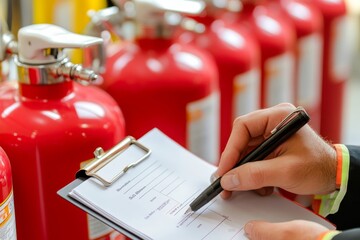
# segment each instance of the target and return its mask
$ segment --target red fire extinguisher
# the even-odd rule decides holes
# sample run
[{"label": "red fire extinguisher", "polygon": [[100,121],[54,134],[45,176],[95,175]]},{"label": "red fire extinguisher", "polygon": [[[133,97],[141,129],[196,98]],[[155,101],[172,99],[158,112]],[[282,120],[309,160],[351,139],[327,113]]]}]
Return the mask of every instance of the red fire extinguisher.
[{"label": "red fire extinguisher", "polygon": [[127,126],[127,133],[135,137],[139,137],[151,129],[157,127],[180,144],[207,161],[216,164],[219,156],[219,93],[217,68],[212,57],[203,51],[190,45],[177,42],[174,36],[174,31],[182,21],[179,13],[194,14],[201,12],[205,6],[200,2],[181,0],[161,0],[155,1],[137,0],[131,2],[135,11],[135,17],[131,20],[134,24],[137,32],[134,41],[125,41],[120,49],[107,58],[105,71],[103,75],[104,81],[102,87],[115,98],[123,111]]},{"label": "red fire extinguisher", "polygon": [[15,240],[17,239],[16,232],[15,216],[14,199],[12,179],[12,175],[10,162],[5,152],[0,147],[0,179],[1,183],[0,192],[0,236],[4,239]]},{"label": "red fire extinguisher", "polygon": [[[215,59],[219,72],[219,80],[221,100],[221,126],[220,130],[221,140],[221,152],[225,147],[232,128],[234,119],[238,116],[254,111],[260,108],[260,50],[256,40],[243,26],[229,22],[219,17],[219,14],[224,11],[232,11],[237,12],[241,9],[234,6],[235,1],[223,1],[224,5],[220,6],[214,1],[210,0],[205,0],[206,8],[203,13],[192,17],[197,21],[205,26],[205,32],[201,34],[186,31],[179,36],[179,41],[186,43],[192,43],[210,53]],[[239,1],[237,7],[241,7]]]},{"label": "red fire extinguisher", "polygon": [[333,1],[325,0],[308,1],[319,8],[322,14],[324,25],[324,51],[323,55],[322,82],[321,109],[321,127],[320,132],[323,137],[334,142],[341,142],[342,136],[342,125],[344,98],[345,89],[350,72],[350,63],[351,45],[349,41],[351,41],[349,24],[349,20],[346,14],[347,12],[346,5],[344,0],[335,0]]},{"label": "red fire extinguisher", "polygon": [[124,122],[121,111],[114,100],[106,93],[100,89],[90,86],[83,86],[71,80],[90,82],[96,79],[96,75],[91,71],[69,61],[64,53],[63,48],[78,48],[101,43],[101,39],[74,34],[56,26],[45,24],[27,26],[19,30],[18,37],[18,55],[15,59],[19,74],[19,81],[18,90],[0,96],[0,144],[9,156],[13,168],[14,194],[15,205],[17,205],[16,215],[17,235],[19,239],[110,239],[110,234],[114,231],[105,225],[92,219],[80,210],[62,200],[57,194],[58,190],[74,179],[74,173],[79,169],[81,164],[92,158],[92,152],[98,147],[102,147],[106,150],[112,147],[124,137]]},{"label": "red fire extinguisher", "polygon": [[316,131],[320,131],[321,94],[321,78],[323,43],[323,22],[321,13],[314,5],[310,4],[303,0],[268,0],[268,6],[273,8],[280,15],[286,15],[289,20],[293,25],[296,31],[296,83],[296,105],[300,105],[304,107],[311,116],[310,124]]},{"label": "red fire extinguisher", "polygon": [[[15,214],[14,203],[14,199],[12,177],[11,165],[9,160],[6,154],[0,146],[0,180],[1,184],[0,189],[0,235],[2,239],[17,240],[16,231]],[[10,48],[9,46],[13,39],[12,35],[7,31],[3,29],[4,26],[0,20],[0,64],[7,59]],[[0,85],[0,95],[6,95],[10,91],[14,91],[16,86],[7,82],[5,82],[8,78],[0,77],[1,82]]]},{"label": "red fire extinguisher", "polygon": [[287,21],[286,16],[279,15],[268,6],[266,0],[242,0],[243,8],[238,14],[226,13],[224,17],[234,19],[240,25],[246,26],[256,38],[259,44],[261,51],[261,107],[269,107],[282,102],[295,102],[295,62],[294,58],[295,42],[295,31],[292,25]]}]

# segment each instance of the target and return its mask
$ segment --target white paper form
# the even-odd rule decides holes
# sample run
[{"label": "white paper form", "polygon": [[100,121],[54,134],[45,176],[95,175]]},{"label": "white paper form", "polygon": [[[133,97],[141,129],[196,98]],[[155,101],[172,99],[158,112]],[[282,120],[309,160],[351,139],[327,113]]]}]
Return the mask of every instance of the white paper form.
[{"label": "white paper form", "polygon": [[[296,219],[303,219],[315,221],[329,228],[334,229],[332,225],[320,217],[286,199],[275,194],[267,197],[261,197],[251,192],[236,193],[230,200],[223,200],[219,196],[201,209],[190,215],[184,215],[191,201],[210,184],[209,178],[216,168],[192,154],[174,142],[155,128],[138,141],[152,150],[151,155],[139,165],[131,169],[108,188],[104,187],[94,179],[89,178],[71,191],[69,195],[121,226],[126,228],[137,235],[145,239],[207,239],[220,239],[224,240],[247,239],[242,228],[248,220],[286,221]],[[111,176],[128,164],[134,161],[144,153],[135,146],[129,148],[103,169],[101,175],[107,175]]]}]

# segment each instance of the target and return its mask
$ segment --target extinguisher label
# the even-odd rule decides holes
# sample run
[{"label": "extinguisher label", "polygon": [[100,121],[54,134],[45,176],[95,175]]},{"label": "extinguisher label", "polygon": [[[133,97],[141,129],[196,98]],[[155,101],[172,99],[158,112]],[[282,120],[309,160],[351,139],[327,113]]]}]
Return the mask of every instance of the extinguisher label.
[{"label": "extinguisher label", "polygon": [[331,71],[334,79],[338,81],[342,81],[348,78],[350,73],[351,59],[352,46],[354,46],[353,42],[352,42],[355,36],[351,36],[352,32],[350,23],[351,24],[350,20],[348,16],[344,16],[337,19],[333,21],[332,30],[333,44],[331,49],[332,53]]},{"label": "extinguisher label", "polygon": [[265,93],[265,107],[270,107],[283,102],[294,102],[294,94],[293,90],[294,78],[294,56],[289,52],[283,54],[279,56],[268,59],[265,63],[264,75]]},{"label": "extinguisher label", "polygon": [[234,78],[233,89],[233,120],[237,117],[259,109],[260,107],[260,73],[259,69],[252,69],[245,73],[238,75]]},{"label": "extinguisher label", "polygon": [[323,46],[322,39],[320,34],[313,34],[303,38],[298,41],[299,58],[298,67],[297,100],[297,104],[298,104],[304,107],[314,108],[320,104],[321,88],[321,81],[322,58]]},{"label": "extinguisher label", "polygon": [[[107,225],[88,214],[87,215],[89,240],[122,240],[127,238],[123,235],[119,233]],[[85,165],[91,161],[90,159],[89,161],[85,161],[80,164],[80,168],[84,167]]]},{"label": "extinguisher label", "polygon": [[90,215],[87,215],[88,220],[89,232],[89,239],[94,240],[101,239],[106,236],[109,236],[114,230],[108,226],[96,219]]},{"label": "extinguisher label", "polygon": [[189,103],[186,108],[187,114],[187,146],[189,150],[201,158],[213,164],[217,164],[219,157],[219,139],[220,107],[220,99],[219,92],[215,92],[207,97],[197,101]]},{"label": "extinguisher label", "polygon": [[0,239],[16,240],[16,230],[14,205],[13,194],[11,190],[11,193],[10,193],[5,201],[1,203],[0,208]]}]

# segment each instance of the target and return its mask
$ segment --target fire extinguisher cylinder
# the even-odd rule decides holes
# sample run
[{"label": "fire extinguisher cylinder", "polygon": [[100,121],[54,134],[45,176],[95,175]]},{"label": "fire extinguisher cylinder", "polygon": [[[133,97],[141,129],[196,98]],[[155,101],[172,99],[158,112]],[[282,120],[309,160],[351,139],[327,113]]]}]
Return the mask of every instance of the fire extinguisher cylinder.
[{"label": "fire extinguisher cylinder", "polygon": [[[0,210],[3,214],[0,220],[0,235],[4,239],[13,240],[17,239],[16,231],[15,212],[12,173],[10,161],[7,155],[0,146],[0,183],[1,181],[0,190]],[[16,52],[16,43],[13,37],[6,28],[6,24],[1,22],[0,18],[0,80],[3,80],[2,75],[1,62],[7,59],[12,53],[12,52]],[[7,83],[6,81],[1,81],[0,86],[0,91],[3,95],[16,89],[16,85]],[[5,80],[7,80],[5,75]]]},{"label": "fire extinguisher cylinder", "polygon": [[242,7],[242,3],[238,0],[228,0],[224,1],[208,0],[203,0],[206,6],[204,12],[192,18],[204,25],[206,30],[200,34],[196,34],[186,31],[179,34],[178,41],[184,43],[193,44],[211,54],[215,61],[219,72],[220,100],[221,100],[220,115],[221,128],[220,129],[220,152],[224,149],[229,138],[235,117],[260,109],[260,50],[255,38],[249,32],[244,26],[223,17],[225,13],[236,15],[240,14]]},{"label": "fire extinguisher cylinder", "polygon": [[0,96],[0,114],[2,118],[0,122],[0,144],[8,155],[12,165],[14,174],[14,200],[18,210],[16,214],[16,227],[18,239],[95,239],[100,236],[104,238],[116,234],[113,229],[80,211],[75,211],[72,206],[57,196],[56,192],[74,178],[74,173],[84,164],[92,158],[92,151],[98,147],[102,147],[106,150],[114,146],[125,137],[125,126],[122,112],[114,100],[106,93],[97,87],[80,85],[76,82],[88,84],[97,79],[96,73],[77,64],[72,63],[68,60],[65,49],[70,48],[85,48],[103,43],[103,39],[75,34],[57,26],[48,24],[40,24],[30,25],[20,29],[18,33],[18,54],[14,58],[17,67],[19,79],[17,88],[12,89]]},{"label": "fire extinguisher cylinder", "polygon": [[128,133],[137,138],[156,126],[177,142],[205,160],[214,163],[218,162],[219,152],[219,102],[218,73],[213,59],[208,53],[193,45],[178,43],[174,34],[182,27],[195,32],[203,32],[203,26],[195,21],[188,18],[188,16],[200,14],[204,9],[204,2],[197,1],[175,0],[171,1],[163,0],[136,0],[127,2],[123,8],[126,12],[124,16],[131,16],[122,24],[128,24],[134,27],[133,41],[124,41],[120,43],[107,59],[106,70],[102,75],[104,82],[101,87],[114,97],[123,111],[127,126]]}]

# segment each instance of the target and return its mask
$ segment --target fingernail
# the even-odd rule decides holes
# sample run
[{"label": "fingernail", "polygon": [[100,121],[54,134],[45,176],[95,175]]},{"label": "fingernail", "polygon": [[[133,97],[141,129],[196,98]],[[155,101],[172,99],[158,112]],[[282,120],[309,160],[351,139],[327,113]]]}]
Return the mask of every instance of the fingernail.
[{"label": "fingernail", "polygon": [[244,228],[244,230],[247,236],[250,237],[251,235],[251,234],[253,227],[253,223],[250,222],[246,224]]},{"label": "fingernail", "polygon": [[214,172],[210,177],[210,182],[212,183],[217,179],[220,177],[218,176],[217,172]]},{"label": "fingernail", "polygon": [[223,188],[227,190],[231,190],[237,187],[240,183],[238,178],[236,174],[227,174],[222,177],[222,184]]}]

